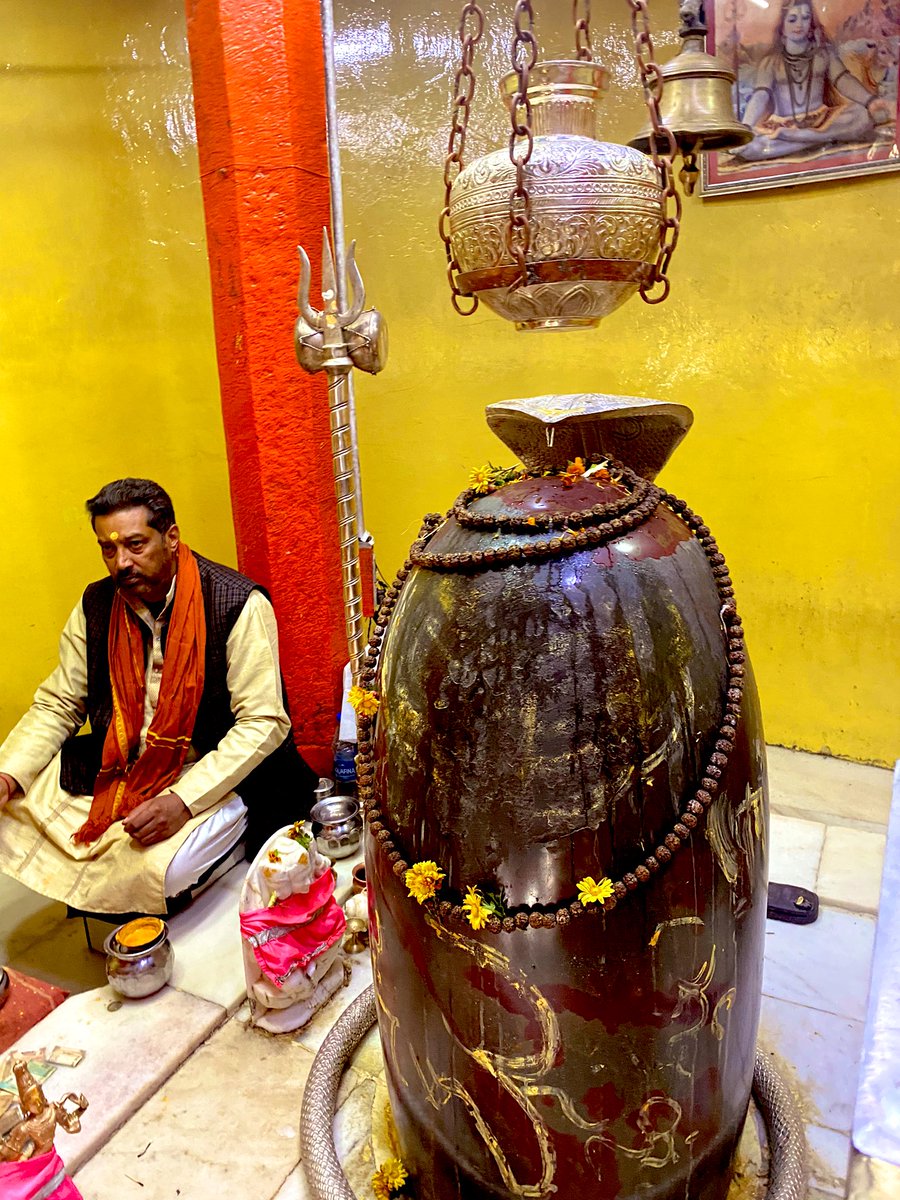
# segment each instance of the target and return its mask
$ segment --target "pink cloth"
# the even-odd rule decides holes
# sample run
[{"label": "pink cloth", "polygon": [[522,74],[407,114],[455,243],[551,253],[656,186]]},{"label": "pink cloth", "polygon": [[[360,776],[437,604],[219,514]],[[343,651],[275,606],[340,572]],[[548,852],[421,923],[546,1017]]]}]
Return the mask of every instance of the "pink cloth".
[{"label": "pink cloth", "polygon": [[[44,1191],[64,1168],[62,1160],[54,1149],[31,1159],[19,1162],[0,1162],[0,1196],[5,1200],[32,1200]],[[51,1200],[83,1200],[82,1196],[68,1176],[63,1175],[58,1185],[51,1191],[43,1193]]]},{"label": "pink cloth", "polygon": [[333,897],[335,883],[333,871],[329,869],[314,883],[307,894],[295,894],[269,908],[239,914],[241,932],[253,949],[255,957],[263,974],[280,989],[295,970],[303,970],[337,941],[345,930],[346,922],[343,912]]}]

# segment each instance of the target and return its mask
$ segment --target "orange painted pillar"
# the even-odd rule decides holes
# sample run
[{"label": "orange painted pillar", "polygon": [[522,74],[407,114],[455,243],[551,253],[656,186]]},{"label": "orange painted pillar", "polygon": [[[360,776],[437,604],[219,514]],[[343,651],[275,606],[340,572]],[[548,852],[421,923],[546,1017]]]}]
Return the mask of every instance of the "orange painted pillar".
[{"label": "orange painted pillar", "polygon": [[270,591],[278,617],[282,660],[298,747],[320,773],[329,767],[341,668],[347,658],[325,376],[305,376],[295,361],[292,338],[298,278],[297,245],[306,247],[318,280],[323,226],[330,224],[323,62],[319,8],[317,0],[188,0],[188,30],[222,402],[239,567]]}]

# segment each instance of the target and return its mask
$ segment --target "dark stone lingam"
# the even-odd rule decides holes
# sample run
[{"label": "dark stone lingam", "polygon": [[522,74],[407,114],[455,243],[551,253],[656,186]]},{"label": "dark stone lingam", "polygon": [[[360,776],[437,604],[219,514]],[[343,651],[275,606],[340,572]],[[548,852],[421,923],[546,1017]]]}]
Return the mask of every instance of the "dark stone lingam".
[{"label": "dark stone lingam", "polygon": [[[497,518],[480,529],[449,518],[430,537],[421,560],[437,555],[440,568],[412,567],[387,628],[375,688],[382,696],[374,736],[376,831],[367,833],[366,870],[374,912],[372,939],[380,1030],[402,1155],[420,1200],[480,1200],[521,1197],[723,1200],[750,1096],[760,998],[766,895],[767,796],[762,724],[726,568],[708,529],[673,498],[646,488],[650,512],[630,522],[627,495],[641,480],[619,481],[534,475],[469,501],[465,511]],[[564,470],[577,454],[588,463],[612,456],[651,481],[691,423],[688,409],[638,400],[591,396],[542,398],[491,406],[488,421],[532,471]],[[437,899],[422,906],[408,895],[401,867],[433,859],[446,876]],[[505,906],[483,930],[471,929],[461,905],[470,887],[501,895]],[[588,876],[615,883],[609,906],[579,903],[578,882]],[[618,528],[570,515],[621,502]],[[553,529],[527,529],[528,517],[554,515]],[[541,542],[546,549],[530,558],[522,548]]]}]

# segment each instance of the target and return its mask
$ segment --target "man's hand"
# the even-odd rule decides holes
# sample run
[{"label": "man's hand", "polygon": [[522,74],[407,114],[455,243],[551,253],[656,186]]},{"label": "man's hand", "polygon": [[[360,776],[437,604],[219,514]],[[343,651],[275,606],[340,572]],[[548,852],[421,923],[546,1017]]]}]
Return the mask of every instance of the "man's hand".
[{"label": "man's hand", "polygon": [[189,811],[175,792],[165,792],[141,803],[123,820],[123,827],[129,835],[143,846],[150,846],[165,840],[180,830],[190,817]]},{"label": "man's hand", "polygon": [[0,773],[0,810],[20,789],[18,783],[14,778],[6,774]]}]

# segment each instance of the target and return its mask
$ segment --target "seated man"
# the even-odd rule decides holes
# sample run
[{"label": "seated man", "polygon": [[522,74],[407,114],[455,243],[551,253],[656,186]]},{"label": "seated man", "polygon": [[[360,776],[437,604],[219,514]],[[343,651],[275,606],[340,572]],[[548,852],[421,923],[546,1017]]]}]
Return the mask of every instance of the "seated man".
[{"label": "seated man", "polygon": [[[295,749],[279,671],[276,619],[267,595],[245,576],[193,553],[180,539],[170,498],[155,482],[125,478],[106,486],[86,504],[109,577],[88,586],[69,618],[60,641],[60,664],[37,691],[33,704],[0,748],[0,869],[36,891],[85,911],[165,913],[167,899],[186,892],[246,834],[251,856],[275,829],[308,814],[316,779]],[[88,718],[91,733],[74,736]]]}]

